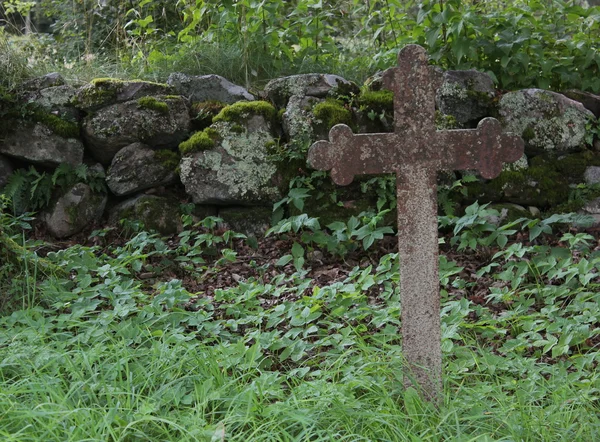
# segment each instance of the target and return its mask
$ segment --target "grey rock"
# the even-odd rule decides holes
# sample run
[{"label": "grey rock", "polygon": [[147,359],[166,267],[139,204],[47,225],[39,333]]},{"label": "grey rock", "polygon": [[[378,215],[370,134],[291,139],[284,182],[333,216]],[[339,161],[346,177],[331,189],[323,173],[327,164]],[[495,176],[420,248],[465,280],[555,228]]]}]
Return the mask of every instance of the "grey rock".
[{"label": "grey rock", "polygon": [[28,102],[32,102],[43,109],[60,117],[66,119],[73,121],[77,121],[79,118],[79,111],[71,105],[71,100],[75,95],[76,89],[67,85],[62,85],[45,88],[41,90],[28,93],[24,96],[24,100]]},{"label": "grey rock", "polygon": [[170,95],[174,93],[174,89],[165,84],[142,81],[124,81],[116,79],[97,79],[79,89],[72,100],[72,104],[77,108],[88,112],[93,111],[106,106],[138,99],[145,96],[162,95]]},{"label": "grey rock", "polygon": [[600,96],[587,92],[572,89],[562,93],[569,98],[582,103],[585,108],[589,110],[594,114],[596,118],[600,118]]},{"label": "grey rock", "polygon": [[79,232],[94,221],[99,219],[102,215],[107,201],[107,196],[104,194],[93,193],[87,184],[81,183],[76,184],[62,196],[56,200],[54,204],[44,215],[44,220],[51,234],[58,238],[65,238],[73,235]]},{"label": "grey rock", "polygon": [[120,196],[132,194],[153,187],[172,184],[177,181],[177,175],[172,168],[165,164],[156,151],[147,146],[142,143],[137,142],[129,145],[121,149],[114,157],[107,173],[106,182],[111,191],[116,195]]},{"label": "grey rock", "polygon": [[587,167],[584,173],[584,178],[585,182],[589,185],[600,183],[600,167],[594,166],[590,166],[588,167]]},{"label": "grey rock", "polygon": [[489,75],[475,70],[466,70],[462,71],[447,71],[443,73],[443,81],[441,87],[437,90],[436,97],[436,102],[439,109],[443,114],[453,115],[460,124],[475,123],[479,120],[485,117],[492,116],[494,112],[494,106],[493,99],[495,95],[495,90],[493,81]]},{"label": "grey rock", "polygon": [[224,226],[236,232],[242,233],[248,236],[262,237],[266,231],[270,226],[271,218],[273,213],[271,207],[263,207],[258,206],[254,207],[226,207],[219,209],[218,216],[223,220]]},{"label": "grey rock", "polygon": [[315,105],[324,100],[313,97],[295,95],[290,97],[283,115],[282,120],[283,131],[292,144],[300,144],[304,146],[309,145],[315,141],[315,118],[311,110]]},{"label": "grey rock", "polygon": [[40,77],[34,78],[23,83],[18,89],[21,91],[35,91],[51,87],[60,86],[65,85],[65,80],[60,74],[55,72],[56,73],[50,73]]},{"label": "grey rock", "polygon": [[271,80],[266,86],[264,91],[270,101],[280,108],[285,107],[291,96],[309,96],[321,98],[326,97],[329,92],[339,84],[344,84],[350,86],[352,83],[337,75],[323,74],[300,74]]},{"label": "grey rock", "polygon": [[0,156],[0,188],[4,187],[8,181],[9,178],[13,171],[14,170],[10,161],[5,157],[1,155]]},{"label": "grey rock", "polygon": [[86,118],[83,123],[83,134],[89,150],[96,159],[104,165],[108,165],[119,150],[127,145],[137,142],[142,142],[153,148],[164,149],[174,148],[186,138],[190,124],[190,119],[186,101],[179,97],[163,97],[159,96],[155,99],[168,104],[168,112],[164,113],[156,110],[143,107],[136,101],[115,104],[101,109]]},{"label": "grey rock", "polygon": [[118,224],[120,220],[125,219],[143,223],[145,229],[156,231],[164,235],[169,235],[181,232],[183,229],[181,221],[182,212],[178,201],[165,197],[150,195],[141,195],[129,199],[112,208],[109,213],[109,224]]},{"label": "grey rock", "polygon": [[525,154],[534,155],[549,151],[556,153],[578,150],[585,143],[586,125],[593,114],[580,103],[554,92],[537,89],[526,89],[505,94],[501,99],[499,105],[499,113],[505,130],[523,137],[525,141]]},{"label": "grey rock", "polygon": [[84,151],[84,147],[81,141],[73,138],[65,139],[54,133],[47,127],[40,123],[32,125],[24,125],[19,127],[5,137],[4,141],[0,141],[0,153],[36,164],[48,166],[56,166],[62,163],[67,163],[76,166],[82,163]]},{"label": "grey rock", "polygon": [[198,204],[239,205],[249,205],[270,203],[281,197],[277,186],[279,177],[276,165],[269,157],[268,146],[275,141],[269,123],[260,115],[255,115],[244,122],[245,131],[241,133],[235,127],[239,125],[226,122],[219,122],[211,126],[219,133],[219,141],[213,149],[199,152],[183,157],[180,163],[180,177],[186,192]]},{"label": "grey rock", "polygon": [[186,97],[191,101],[202,102],[202,101],[213,100],[225,103],[230,104],[243,100],[252,101],[256,98],[244,88],[234,84],[219,75],[190,76],[182,73],[172,73],[166,82],[178,93]]},{"label": "grey rock", "polygon": [[590,201],[583,207],[583,211],[590,214],[600,214],[600,197],[594,199]]}]

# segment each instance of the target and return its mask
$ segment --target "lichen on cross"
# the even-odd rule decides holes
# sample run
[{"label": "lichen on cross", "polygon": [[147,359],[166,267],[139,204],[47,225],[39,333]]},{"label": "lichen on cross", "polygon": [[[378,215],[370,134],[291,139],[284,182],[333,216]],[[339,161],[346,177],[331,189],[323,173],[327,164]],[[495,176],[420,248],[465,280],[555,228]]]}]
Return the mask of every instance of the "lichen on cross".
[{"label": "lichen on cross", "polygon": [[331,170],[332,181],[341,185],[350,184],[356,175],[395,173],[397,178],[399,255],[400,259],[400,280],[403,350],[408,366],[404,384],[418,386],[427,398],[439,401],[441,389],[441,352],[437,220],[437,172],[444,170],[476,170],[485,178],[493,178],[501,172],[503,162],[513,162],[522,157],[524,144],[520,137],[502,132],[500,123],[492,118],[484,118],[475,129],[439,131],[435,129],[435,92],[440,82],[433,67],[429,66],[427,52],[419,45],[407,45],[398,54],[398,66],[384,72],[384,83],[394,94],[394,133],[356,134],[346,125],[336,125],[329,132],[329,141],[318,141],[309,149],[308,160],[310,165],[319,170]]}]

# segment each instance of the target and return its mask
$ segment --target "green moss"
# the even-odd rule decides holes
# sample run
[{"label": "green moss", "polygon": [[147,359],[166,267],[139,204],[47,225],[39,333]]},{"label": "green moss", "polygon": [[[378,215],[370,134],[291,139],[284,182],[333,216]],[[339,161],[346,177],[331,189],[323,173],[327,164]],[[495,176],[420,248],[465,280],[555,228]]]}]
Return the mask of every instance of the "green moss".
[{"label": "green moss", "polygon": [[435,114],[434,123],[437,130],[448,130],[457,129],[461,127],[461,126],[458,122],[454,116],[445,114],[437,110],[436,109]]},{"label": "green moss", "polygon": [[213,100],[207,100],[209,101],[197,102],[192,103],[191,108],[191,114],[193,122],[203,128],[210,125],[213,119],[226,105],[225,103],[219,101]]},{"label": "green moss", "polygon": [[163,114],[169,114],[169,109],[168,104],[163,101],[159,100],[154,97],[149,96],[145,96],[138,99],[137,101],[138,105],[142,108],[153,110]]},{"label": "green moss", "polygon": [[386,90],[381,90],[379,91],[366,91],[361,94],[358,98],[358,103],[360,107],[369,110],[373,110],[379,113],[382,111],[393,113],[393,92]]},{"label": "green moss", "polygon": [[36,122],[43,124],[56,134],[64,138],[77,138],[80,134],[80,130],[78,124],[70,121],[64,120],[57,116],[43,111],[35,111],[32,115],[32,119]]},{"label": "green moss", "polygon": [[327,129],[331,128],[337,124],[343,124],[352,125],[352,112],[343,105],[343,103],[338,100],[328,99],[316,105],[313,109],[313,114],[317,120],[320,120],[322,125]]},{"label": "green moss", "polygon": [[212,149],[215,145],[215,140],[218,136],[218,132],[213,129],[209,128],[203,131],[197,132],[192,135],[189,139],[179,144],[179,150],[183,156],[184,155],[199,151],[207,150]]},{"label": "green moss", "polygon": [[167,149],[159,150],[154,152],[154,157],[158,160],[166,167],[171,170],[176,170],[179,165],[180,159],[179,155],[175,152]]},{"label": "green moss", "polygon": [[527,126],[527,127],[523,132],[521,136],[525,142],[526,142],[534,138],[535,136],[535,132],[531,126]]},{"label": "green moss", "polygon": [[265,101],[253,101],[249,102],[241,101],[223,108],[213,119],[213,123],[222,121],[225,122],[232,122],[236,123],[245,120],[254,115],[261,115],[268,121],[273,123],[276,122],[277,116],[277,111],[271,104]]}]

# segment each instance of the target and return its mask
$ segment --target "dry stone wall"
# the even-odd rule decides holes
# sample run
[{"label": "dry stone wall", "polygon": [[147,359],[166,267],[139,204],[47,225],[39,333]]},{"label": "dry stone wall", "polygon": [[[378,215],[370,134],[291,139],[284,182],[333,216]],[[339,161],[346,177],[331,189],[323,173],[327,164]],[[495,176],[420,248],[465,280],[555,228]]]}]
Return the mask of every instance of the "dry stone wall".
[{"label": "dry stone wall", "polygon": [[[307,147],[316,140],[326,138],[332,125],[346,123],[356,132],[389,132],[393,120],[392,93],[384,89],[379,72],[360,87],[336,75],[316,74],[297,75],[273,80],[257,95],[216,75],[192,76],[174,72],[165,84],[100,78],[78,88],[69,85],[56,73],[29,81],[14,92],[17,102],[1,103],[0,110],[12,106],[0,124],[0,188],[10,185],[14,171],[34,167],[50,173],[64,163],[76,168],[84,164],[105,182],[105,186],[90,186],[82,179],[67,188],[56,189],[40,217],[56,237],[68,237],[93,224],[133,217],[166,234],[181,230],[180,203],[194,202],[198,216],[219,215],[233,227],[257,234],[267,226],[272,204],[286,195],[291,177],[310,174],[305,158]],[[573,187],[582,182],[592,189],[600,187],[599,96],[575,90],[559,93],[534,89],[500,93],[486,74],[471,70],[442,72],[436,98],[437,114],[436,123],[440,129],[474,127],[485,117],[499,118],[504,130],[522,136],[526,144],[525,155],[517,164],[508,166],[497,179],[469,184],[469,198],[504,204],[524,214],[567,204]],[[305,210],[329,220],[374,207],[377,196],[340,188],[336,204],[309,200]],[[600,215],[600,200],[590,200],[581,209]]]}]

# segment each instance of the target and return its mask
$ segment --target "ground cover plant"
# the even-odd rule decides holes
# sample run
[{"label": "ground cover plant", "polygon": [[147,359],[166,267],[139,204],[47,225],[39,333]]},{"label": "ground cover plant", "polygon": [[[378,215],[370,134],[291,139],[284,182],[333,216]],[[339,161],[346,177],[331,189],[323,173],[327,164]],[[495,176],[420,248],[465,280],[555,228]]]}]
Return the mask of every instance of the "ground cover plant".
[{"label": "ground cover plant", "polygon": [[394,237],[379,229],[382,217],[358,217],[326,227],[305,215],[283,219],[258,241],[225,229],[215,217],[197,221],[184,214],[184,232],[166,239],[129,224],[129,234],[114,228],[95,231],[79,244],[51,244],[26,239],[30,216],[13,217],[4,201],[1,230],[28,247],[19,253],[39,255],[62,271],[38,269],[34,260],[11,260],[2,255],[0,291],[5,302],[0,324],[0,430],[3,440],[214,440],[596,440],[600,432],[599,326],[599,243],[595,230],[573,229],[574,215],[557,215],[541,220],[520,219],[497,227],[489,222],[496,212],[474,203],[462,216],[441,216],[440,286],[443,304],[444,400],[439,410],[421,401],[416,391],[401,387],[402,357],[399,329],[398,263]]}]

